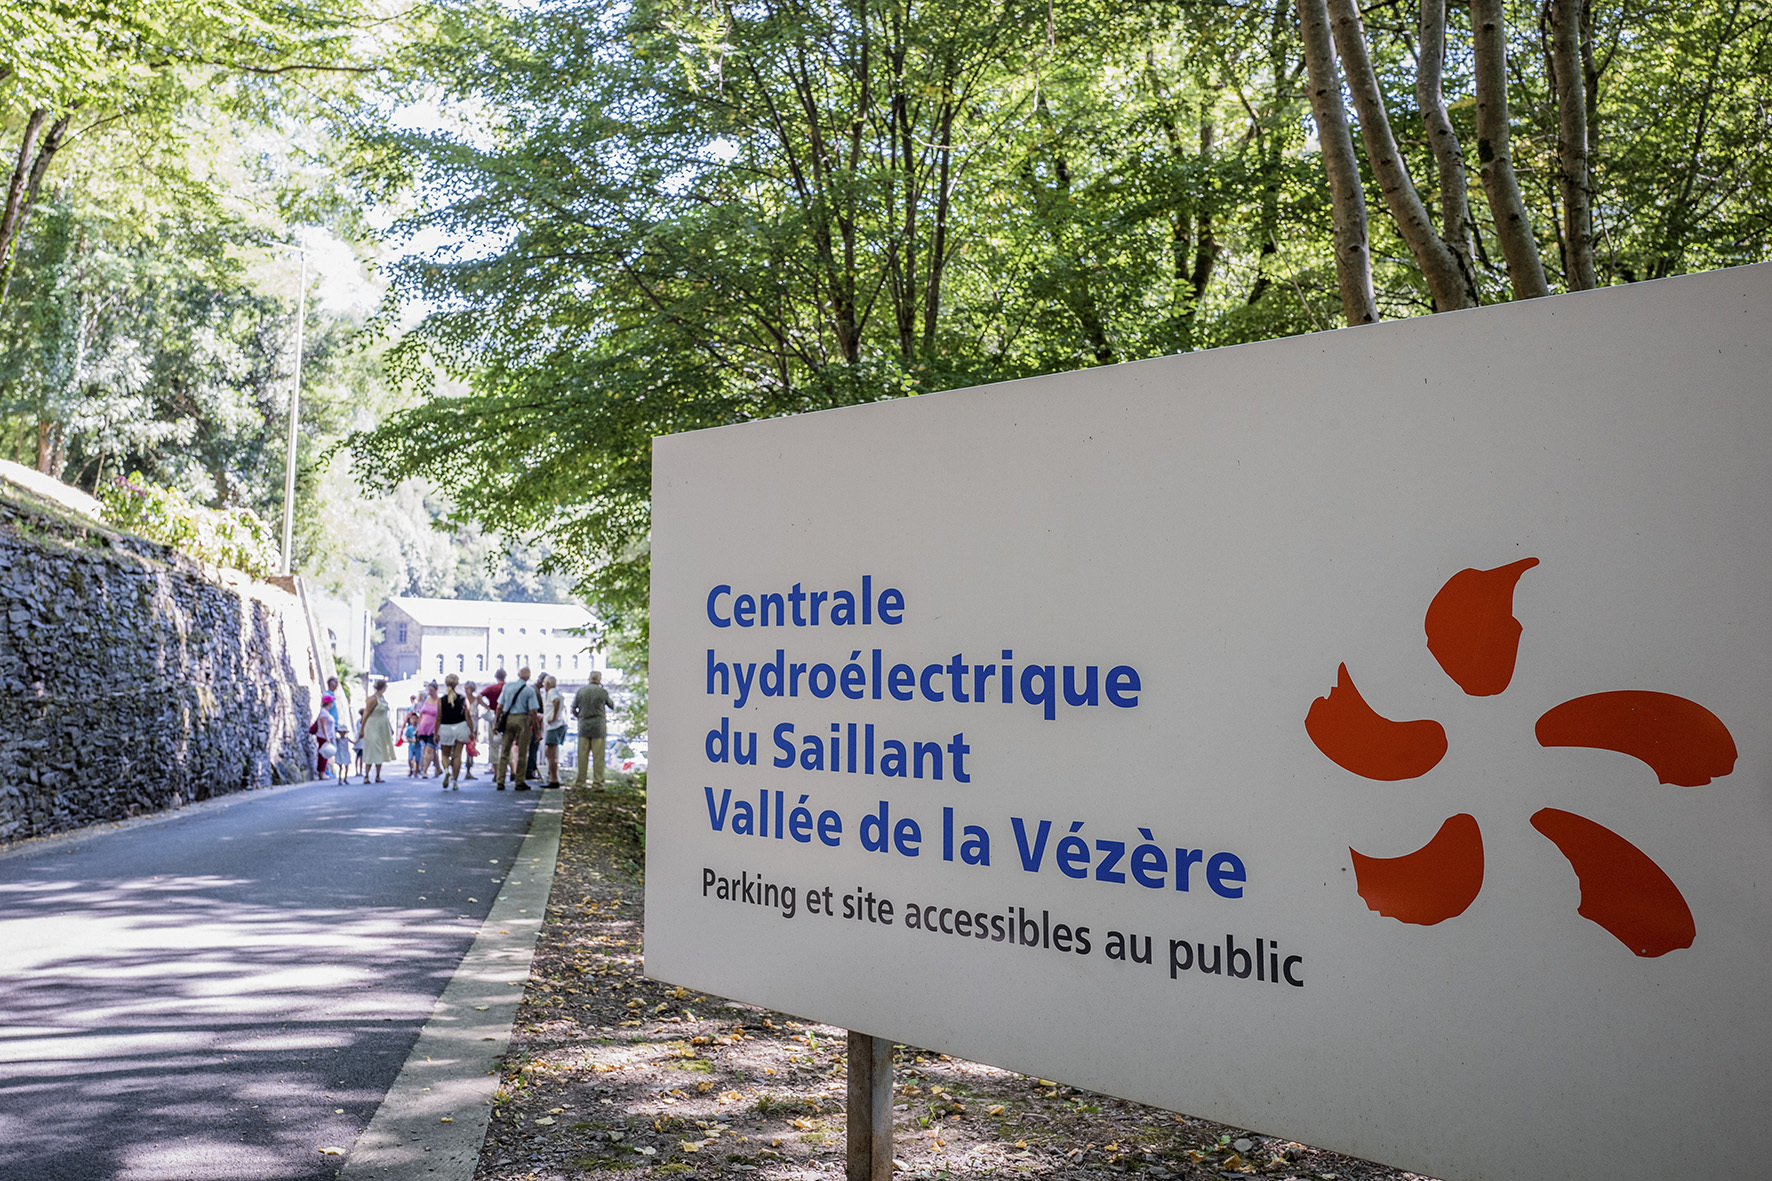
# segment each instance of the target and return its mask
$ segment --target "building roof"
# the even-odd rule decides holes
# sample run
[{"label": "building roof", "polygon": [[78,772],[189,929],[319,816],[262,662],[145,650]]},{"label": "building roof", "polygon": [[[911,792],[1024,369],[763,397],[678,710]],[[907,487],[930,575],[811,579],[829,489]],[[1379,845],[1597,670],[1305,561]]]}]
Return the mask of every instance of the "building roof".
[{"label": "building roof", "polygon": [[581,605],[438,598],[396,595],[384,603],[396,607],[423,627],[487,628],[497,626],[560,629],[588,626],[594,623],[593,615]]}]

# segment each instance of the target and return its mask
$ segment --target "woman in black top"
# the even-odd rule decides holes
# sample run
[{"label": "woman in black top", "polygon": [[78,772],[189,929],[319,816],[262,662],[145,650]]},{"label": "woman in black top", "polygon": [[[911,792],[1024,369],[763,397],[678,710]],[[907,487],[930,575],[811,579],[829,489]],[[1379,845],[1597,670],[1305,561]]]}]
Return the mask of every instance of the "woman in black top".
[{"label": "woman in black top", "polygon": [[441,761],[445,768],[442,786],[445,790],[459,790],[461,753],[470,736],[467,713],[468,705],[466,696],[458,690],[458,675],[451,673],[445,678],[445,692],[438,701],[437,734]]}]

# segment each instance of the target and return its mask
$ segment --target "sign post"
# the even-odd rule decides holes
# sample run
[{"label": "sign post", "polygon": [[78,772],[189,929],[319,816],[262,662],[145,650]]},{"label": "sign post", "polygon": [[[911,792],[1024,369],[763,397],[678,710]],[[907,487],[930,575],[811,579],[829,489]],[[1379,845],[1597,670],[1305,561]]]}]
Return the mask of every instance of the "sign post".
[{"label": "sign post", "polygon": [[1658,1181],[1669,1127],[1704,1145],[1713,1172],[1757,1176],[1772,1153],[1772,1006],[1772,720],[1772,267],[1760,265],[661,438],[654,446],[647,974],[851,1030],[851,1179],[890,1170],[890,1043],[916,1045],[1461,1181],[1582,1177]]},{"label": "sign post", "polygon": [[892,1042],[851,1030],[847,1036],[847,1181],[891,1181],[893,1169],[892,1126]]}]

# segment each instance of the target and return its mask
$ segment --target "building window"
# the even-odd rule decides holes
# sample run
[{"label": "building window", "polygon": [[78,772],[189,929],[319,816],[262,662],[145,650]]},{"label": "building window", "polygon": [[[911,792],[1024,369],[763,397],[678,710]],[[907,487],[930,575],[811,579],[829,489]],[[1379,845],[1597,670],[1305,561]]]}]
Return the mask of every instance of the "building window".
[{"label": "building window", "polygon": [[518,628],[518,634],[526,634],[526,628]]},{"label": "building window", "polygon": [[484,673],[486,659],[484,654],[477,654],[477,672]]},{"label": "building window", "polygon": [[500,626],[497,630],[497,634],[505,634],[505,628]]},{"label": "building window", "polygon": [[572,658],[572,666],[575,671],[579,669],[580,665],[580,656],[575,653]]},{"label": "building window", "polygon": [[501,668],[506,666],[505,654],[497,654],[497,663]]},{"label": "building window", "polygon": [[408,641],[408,626],[405,622],[401,622],[396,625],[396,642],[400,644],[406,644]]},{"label": "building window", "polygon": [[548,634],[546,628],[538,628],[538,634],[543,635]]},{"label": "building window", "polygon": [[445,659],[443,655],[439,654],[437,658],[437,670],[441,675],[445,670]]},{"label": "building window", "polygon": [[457,654],[457,672],[465,672],[465,654]]}]

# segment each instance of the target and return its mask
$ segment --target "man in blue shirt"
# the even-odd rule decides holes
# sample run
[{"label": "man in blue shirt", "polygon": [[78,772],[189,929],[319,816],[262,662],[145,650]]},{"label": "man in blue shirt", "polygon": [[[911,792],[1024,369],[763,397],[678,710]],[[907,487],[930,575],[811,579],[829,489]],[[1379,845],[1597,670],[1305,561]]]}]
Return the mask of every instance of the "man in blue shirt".
[{"label": "man in blue shirt", "polygon": [[539,724],[541,707],[538,691],[530,684],[531,670],[525,667],[518,670],[518,680],[505,685],[497,704],[503,721],[503,736],[495,773],[496,790],[505,791],[506,766],[514,761],[515,767],[514,789],[518,791],[530,790],[527,780],[527,766],[531,734]]}]

